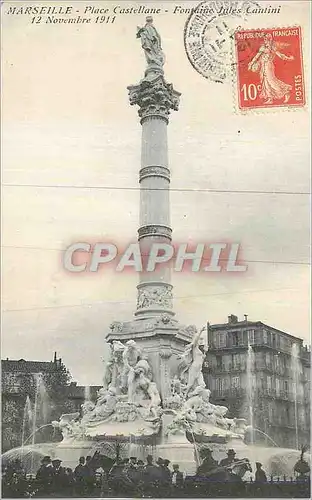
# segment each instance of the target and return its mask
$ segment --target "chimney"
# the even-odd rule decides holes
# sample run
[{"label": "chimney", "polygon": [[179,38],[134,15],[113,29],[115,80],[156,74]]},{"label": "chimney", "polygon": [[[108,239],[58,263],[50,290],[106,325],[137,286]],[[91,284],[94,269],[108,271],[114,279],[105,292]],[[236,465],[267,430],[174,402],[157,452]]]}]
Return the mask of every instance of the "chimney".
[{"label": "chimney", "polygon": [[228,322],[229,324],[233,324],[238,322],[238,317],[236,315],[230,314],[232,315],[228,316]]},{"label": "chimney", "polygon": [[248,315],[244,314],[244,321],[247,322],[248,320]]},{"label": "chimney", "polygon": [[53,361],[56,365],[57,359],[57,353],[55,350],[54,355],[54,359]]}]

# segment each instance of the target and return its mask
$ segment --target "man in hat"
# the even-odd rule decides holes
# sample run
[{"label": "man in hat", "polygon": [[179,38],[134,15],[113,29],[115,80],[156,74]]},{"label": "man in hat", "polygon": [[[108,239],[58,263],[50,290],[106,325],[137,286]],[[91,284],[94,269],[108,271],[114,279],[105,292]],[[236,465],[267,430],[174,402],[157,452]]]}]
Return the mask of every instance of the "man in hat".
[{"label": "man in hat", "polygon": [[255,477],[255,481],[261,483],[265,483],[267,482],[267,478],[265,473],[263,469],[262,470],[262,465],[260,462],[256,462],[256,468]]},{"label": "man in hat", "polygon": [[218,463],[212,456],[212,450],[207,448],[203,448],[205,449],[202,449],[200,454],[203,459],[203,461],[199,467],[197,469],[196,475],[199,476],[205,476],[212,470],[218,467]]},{"label": "man in hat", "polygon": [[184,478],[183,474],[179,469],[179,465],[177,464],[173,464],[172,467],[173,467],[173,471],[171,477],[171,483],[174,490],[177,489],[181,488],[183,486]]},{"label": "man in hat", "polygon": [[85,481],[88,471],[85,464],[85,458],[86,457],[82,456],[79,459],[79,463],[76,467],[74,471],[74,475],[76,483],[76,488],[78,494],[79,492],[82,496],[82,494],[86,486]]},{"label": "man in hat", "polygon": [[53,461],[52,459],[52,486],[53,492],[58,493],[56,492],[63,493],[64,493],[64,490],[68,487],[68,483],[69,483],[67,474],[65,468],[61,466],[62,460],[58,459],[54,459]]},{"label": "man in hat", "polygon": [[137,480],[138,481],[137,462],[137,457],[132,456],[132,457],[129,458],[129,461],[125,468],[125,473],[126,475],[133,484],[136,484]]},{"label": "man in hat", "polygon": [[42,460],[41,461],[41,465],[36,474],[36,480],[40,494],[47,494],[51,491],[52,481],[52,468],[51,457],[49,456],[44,456]]},{"label": "man in hat", "polygon": [[153,462],[153,457],[149,454],[146,459],[148,464],[145,466],[144,477],[144,488],[146,496],[154,496],[154,489],[159,487],[162,477],[162,472],[160,467],[163,463],[163,459],[159,457],[156,462],[157,466]]},{"label": "man in hat", "polygon": [[220,461],[220,466],[223,467],[228,467],[232,465],[239,460],[235,458],[236,452],[235,453],[234,449],[229,449],[227,453],[227,458],[224,459]]},{"label": "man in hat", "polygon": [[169,468],[170,460],[166,459],[163,459],[161,464],[160,464],[162,479],[162,484],[167,487],[170,485],[171,481],[171,472]]},{"label": "man in hat", "polygon": [[122,477],[124,468],[124,464],[122,459],[118,458],[110,470],[108,476],[108,481],[110,488],[112,488],[114,492],[116,489],[117,484],[118,484]]}]

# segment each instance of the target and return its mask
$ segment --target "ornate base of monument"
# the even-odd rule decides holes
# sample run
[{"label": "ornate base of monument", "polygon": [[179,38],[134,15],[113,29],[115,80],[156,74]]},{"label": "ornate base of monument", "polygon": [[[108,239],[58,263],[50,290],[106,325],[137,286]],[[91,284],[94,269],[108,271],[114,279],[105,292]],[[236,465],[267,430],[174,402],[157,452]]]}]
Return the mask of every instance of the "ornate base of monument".
[{"label": "ornate base of monument", "polygon": [[226,417],[227,407],[210,404],[210,391],[205,386],[201,368],[205,355],[205,349],[200,343],[201,332],[193,326],[181,328],[172,317],[164,314],[150,319],[145,318],[123,323],[112,323],[109,338],[111,352],[106,368],[103,387],[99,390],[96,402],[86,401],[82,407],[82,419],[78,413],[63,415],[59,422],[52,423],[64,433],[64,450],[67,444],[74,444],[75,449],[85,448],[84,441],[103,444],[108,440],[122,440],[132,446],[132,453],[143,459],[150,453],[149,447],[153,448],[153,454],[177,463],[189,474],[194,473],[199,461],[199,450],[202,445],[217,445],[223,453],[231,440],[236,439],[242,443],[246,423],[241,419],[230,419]]},{"label": "ornate base of monument", "polygon": [[149,311],[152,316],[139,318],[126,322],[113,322],[110,327],[111,331],[107,336],[107,341],[113,344],[117,342],[125,343],[130,340],[134,340],[138,347],[142,351],[142,355],[148,362],[151,368],[153,380],[156,384],[160,395],[163,401],[171,396],[171,382],[176,372],[179,361],[178,356],[182,354],[186,344],[190,342],[194,331],[194,327],[186,327],[180,324],[166,312],[163,312],[157,316]]}]

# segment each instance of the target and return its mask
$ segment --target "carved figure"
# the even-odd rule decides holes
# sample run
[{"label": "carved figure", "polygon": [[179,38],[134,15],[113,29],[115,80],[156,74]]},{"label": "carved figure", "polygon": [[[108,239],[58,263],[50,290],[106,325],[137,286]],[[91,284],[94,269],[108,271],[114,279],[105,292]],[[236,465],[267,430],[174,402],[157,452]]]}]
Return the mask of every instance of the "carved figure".
[{"label": "carved figure", "polygon": [[150,305],[149,296],[147,292],[147,291],[144,290],[139,292],[137,303],[137,308],[139,309],[148,307]]},{"label": "carved figure", "polygon": [[184,353],[180,356],[181,360],[180,364],[178,368],[179,373],[179,377],[186,385],[186,391],[185,396],[188,397],[190,392],[198,387],[205,388],[205,384],[202,372],[202,365],[205,358],[205,351],[203,346],[199,345],[200,337],[205,328],[204,326],[203,329],[198,332],[195,330],[194,336],[192,341],[185,349]]},{"label": "carved figure", "polygon": [[167,427],[166,432],[168,435],[171,434],[183,433],[186,431],[191,431],[193,426],[196,422],[196,414],[191,408],[187,408],[183,407],[182,409],[178,410],[171,410],[169,411],[175,415],[171,423]]},{"label": "carved figure", "polygon": [[108,387],[112,382],[114,366],[114,351],[113,344],[109,344],[110,351],[109,358],[106,365],[105,373],[103,379],[103,385],[104,389],[107,389]]},{"label": "carved figure", "polygon": [[183,394],[182,393],[182,384],[179,378],[175,375],[171,383],[171,391],[172,395],[178,394],[179,395]]},{"label": "carved figure", "polygon": [[117,388],[121,388],[122,384],[122,376],[124,369],[124,363],[123,354],[126,346],[119,341],[113,341],[112,370],[111,385]]},{"label": "carved figure", "polygon": [[123,353],[123,363],[122,384],[122,388],[125,389],[127,388],[128,394],[128,401],[133,402],[135,387],[134,378],[135,380],[135,371],[134,369],[140,357],[141,351],[134,340],[130,340],[125,343],[126,346]]},{"label": "carved figure", "polygon": [[95,407],[94,403],[90,401],[87,401],[81,405],[82,413],[83,416],[87,414],[89,414],[93,411]]},{"label": "carved figure", "polygon": [[123,330],[123,323],[121,322],[115,321],[111,323],[110,328],[113,332],[122,332]]},{"label": "carved figure", "polygon": [[140,291],[138,298],[137,304],[137,308],[139,309],[157,305],[166,309],[172,309],[172,291],[168,288],[160,287],[156,288],[156,287],[145,290]]},{"label": "carved figure", "polygon": [[53,421],[52,424],[53,427],[58,429],[61,431],[64,440],[69,438],[74,437],[75,433],[74,432],[75,426],[80,425],[80,424],[76,422],[79,416],[79,412],[74,412],[76,413],[65,414],[61,415],[59,421]]},{"label": "carved figure", "polygon": [[139,370],[137,369],[142,369],[146,377],[151,381],[152,379],[152,371],[147,359],[140,359],[136,364],[134,369],[136,373]]},{"label": "carved figure", "polygon": [[160,408],[161,400],[160,395],[155,382],[150,382],[146,390],[147,393],[150,398],[150,403],[148,407],[152,419],[158,419],[160,416]]},{"label": "carved figure", "polygon": [[110,387],[106,393],[106,394],[101,393],[100,397],[97,402],[96,406],[94,410],[94,414],[96,418],[105,419],[109,417],[115,410],[117,401],[116,394],[116,389],[112,387]]},{"label": "carved figure", "polygon": [[165,59],[161,46],[161,39],[159,34],[156,29],[153,25],[153,19],[150,15],[146,19],[146,23],[144,27],[140,28],[139,26],[137,29],[137,38],[141,38],[141,42],[145,55],[148,66],[148,68],[152,65],[162,69]]}]

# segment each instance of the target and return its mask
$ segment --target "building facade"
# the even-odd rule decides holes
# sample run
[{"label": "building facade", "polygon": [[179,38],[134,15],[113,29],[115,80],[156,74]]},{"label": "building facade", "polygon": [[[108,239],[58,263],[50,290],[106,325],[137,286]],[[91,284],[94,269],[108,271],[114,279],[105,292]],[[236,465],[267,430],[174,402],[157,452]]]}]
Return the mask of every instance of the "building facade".
[{"label": "building facade", "polygon": [[207,325],[208,350],[203,369],[206,382],[211,391],[211,403],[226,405],[229,409],[229,416],[246,418],[248,422],[255,430],[249,433],[249,439],[258,442],[262,440],[268,445],[273,442],[282,447],[298,448],[304,444],[310,444],[310,352],[301,339],[260,322],[248,321],[247,315],[242,322],[236,316],[230,315],[226,324]]},{"label": "building facade", "polygon": [[36,434],[38,442],[45,439],[49,440],[52,438],[58,440],[62,436],[56,436],[54,431],[46,425],[64,413],[75,411],[80,411],[82,405],[86,398],[95,400],[99,386],[89,387],[80,386],[75,382],[70,382],[70,375],[63,363],[61,358],[57,358],[55,353],[53,361],[12,360],[8,359],[1,361],[2,377],[2,450],[5,451],[14,447],[21,446],[22,442],[29,441],[29,436],[37,429],[46,426],[41,432]]}]

